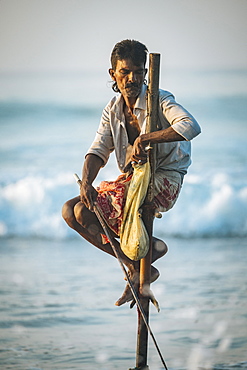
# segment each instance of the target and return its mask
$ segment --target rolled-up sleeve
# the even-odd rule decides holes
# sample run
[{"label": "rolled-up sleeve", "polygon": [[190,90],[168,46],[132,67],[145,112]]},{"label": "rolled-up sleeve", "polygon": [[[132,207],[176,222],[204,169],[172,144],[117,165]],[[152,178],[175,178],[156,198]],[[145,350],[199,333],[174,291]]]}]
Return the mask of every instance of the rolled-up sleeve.
[{"label": "rolled-up sleeve", "polygon": [[86,156],[89,154],[93,154],[98,156],[99,157],[103,160],[103,164],[104,166],[107,162],[110,154],[114,149],[114,145],[110,126],[109,114],[109,110],[108,105],[103,111],[100,123],[94,140],[86,154]]},{"label": "rolled-up sleeve", "polygon": [[170,95],[166,96],[161,99],[161,105],[163,114],[165,118],[176,132],[182,136],[185,140],[189,141],[201,133],[201,129],[198,123],[192,115],[185,109],[181,105],[176,102],[174,97],[171,93]]}]

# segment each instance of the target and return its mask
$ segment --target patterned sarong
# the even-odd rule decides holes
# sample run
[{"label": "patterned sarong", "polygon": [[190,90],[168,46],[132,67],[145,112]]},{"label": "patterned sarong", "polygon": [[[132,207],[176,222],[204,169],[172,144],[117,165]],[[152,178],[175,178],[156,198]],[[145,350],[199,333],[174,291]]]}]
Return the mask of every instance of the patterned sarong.
[{"label": "patterned sarong", "polygon": [[[133,175],[122,174],[114,181],[102,181],[97,189],[98,193],[97,202],[108,226],[116,235],[121,236],[121,228],[123,220],[127,194],[129,189],[131,180]],[[157,211],[161,212],[165,212],[172,208],[178,197],[181,187],[181,177],[176,171],[163,171],[155,173],[154,182],[154,204]],[[102,234],[102,239],[103,243],[108,243],[109,241],[107,237]]]},{"label": "patterned sarong", "polygon": [[126,200],[126,197],[131,179],[132,178],[132,174],[128,176],[126,174],[122,174],[114,181],[102,181],[97,189],[98,193],[97,202],[101,210],[108,227],[118,235],[119,235],[122,221],[123,217],[123,212]]}]

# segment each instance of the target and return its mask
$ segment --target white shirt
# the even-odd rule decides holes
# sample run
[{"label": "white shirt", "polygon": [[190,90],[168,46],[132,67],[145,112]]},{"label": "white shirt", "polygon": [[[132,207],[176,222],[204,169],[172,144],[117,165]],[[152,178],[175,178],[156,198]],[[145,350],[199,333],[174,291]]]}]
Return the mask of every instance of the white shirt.
[{"label": "white shirt", "polygon": [[[176,102],[174,97],[169,91],[159,90],[159,97],[160,106],[159,117],[159,122],[157,122],[157,130],[165,129],[171,126],[179,134],[186,140],[180,141],[156,144],[156,171],[160,172],[165,171],[176,171],[182,175],[186,174],[188,168],[191,163],[191,145],[190,140],[199,134],[201,130],[199,125],[192,115]],[[94,140],[86,155],[94,154],[100,157],[103,161],[105,166],[110,154],[114,149],[119,169],[123,172],[126,162],[126,153],[129,146],[127,131],[125,127],[125,119],[123,109],[124,98],[120,95],[112,98],[103,111],[99,127]],[[141,134],[145,133],[147,111],[146,110],[146,94],[147,86],[143,85],[142,91],[136,101],[133,112],[137,117],[141,130]]]}]

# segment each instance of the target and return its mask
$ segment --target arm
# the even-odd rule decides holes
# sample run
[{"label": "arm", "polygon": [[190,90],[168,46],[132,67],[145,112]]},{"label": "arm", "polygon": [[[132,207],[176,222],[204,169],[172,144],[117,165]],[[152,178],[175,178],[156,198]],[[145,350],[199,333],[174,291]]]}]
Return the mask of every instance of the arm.
[{"label": "arm", "polygon": [[152,144],[168,142],[181,141],[185,140],[186,139],[179,134],[171,127],[169,127],[169,128],[158,131],[155,131],[148,134],[144,134],[140,136],[141,142],[146,144],[150,143]]},{"label": "arm", "polygon": [[109,112],[112,102],[110,102],[103,111],[100,123],[94,140],[87,152],[84,163],[82,173],[82,183],[80,192],[81,202],[83,202],[89,210],[93,211],[94,204],[93,204],[97,197],[97,192],[92,185],[93,182],[97,176],[100,169],[102,167],[107,163],[110,154],[114,149],[114,145],[110,125]]},{"label": "arm", "polygon": [[161,130],[153,132],[149,134],[144,134],[139,136],[134,143],[132,160],[140,160],[145,163],[147,159],[147,155],[145,152],[145,148],[149,143],[152,144],[169,142],[184,141],[184,140],[189,141],[198,135],[201,131],[199,125],[193,116],[179,104],[176,102],[174,97],[171,93],[160,90],[160,106],[162,113],[161,124],[164,128]]},{"label": "arm", "polygon": [[136,161],[141,160],[142,162],[146,162],[147,160],[147,152],[145,151],[145,147],[150,143],[151,145],[154,144],[167,142],[182,141],[186,139],[183,137],[175,131],[172,127],[167,127],[169,128],[158,131],[155,131],[148,134],[144,134],[139,136],[135,141],[133,147],[132,161]]},{"label": "arm", "polygon": [[92,154],[88,154],[85,159],[85,160],[82,172],[82,180],[80,189],[80,193],[81,201],[85,204],[88,209],[93,210],[94,202],[96,199],[98,194],[94,187],[93,188],[92,184],[98,173],[100,169],[103,165],[103,160],[99,157],[96,155]]}]

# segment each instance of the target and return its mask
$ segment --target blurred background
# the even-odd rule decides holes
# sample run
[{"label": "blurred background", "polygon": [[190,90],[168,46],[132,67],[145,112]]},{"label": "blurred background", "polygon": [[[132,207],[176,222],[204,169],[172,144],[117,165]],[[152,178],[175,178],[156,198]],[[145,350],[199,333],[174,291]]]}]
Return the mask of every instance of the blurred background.
[{"label": "blurred background", "polygon": [[[247,202],[247,47],[247,0],[189,0],[117,1],[55,0],[0,0],[0,186],[1,320],[3,352],[0,358],[3,368],[33,369],[66,368],[91,368],[121,369],[133,365],[135,343],[131,347],[127,334],[121,334],[130,311],[116,311],[112,305],[124,286],[116,262],[94,250],[67,227],[61,217],[61,208],[64,202],[78,194],[78,187],[73,178],[75,171],[80,175],[84,156],[93,139],[98,126],[102,110],[113,95],[108,70],[110,66],[110,53],[117,42],[127,38],[136,39],[146,44],[150,52],[161,53],[160,87],[173,93],[178,101],[195,116],[202,128],[202,134],[193,141],[193,162],[185,179],[181,195],[175,207],[160,220],[155,221],[154,231],[157,236],[169,241],[170,250],[166,260],[158,263],[163,274],[156,286],[157,297],[172,314],[156,320],[170,327],[160,331],[162,345],[170,350],[170,364],[176,368],[191,368],[235,364],[243,368],[247,360],[244,351],[247,342],[245,301],[247,296],[246,268]],[[104,297],[97,304],[98,325],[89,329],[91,322],[87,315],[95,294],[94,285],[101,283]],[[115,333],[116,325],[122,330],[116,340],[98,343],[97,351],[92,347],[100,324],[100,329]],[[100,173],[95,185],[104,179],[111,180],[118,176],[113,154],[110,162]],[[127,319],[130,331],[135,324],[135,314],[131,314],[132,319]],[[112,272],[119,275],[119,284],[112,284]],[[171,329],[173,323],[178,323],[178,317],[184,322],[175,330]],[[191,321],[206,324],[191,330]],[[152,368],[159,368],[152,356],[157,356],[151,351]],[[116,352],[127,353],[126,357],[113,357]],[[119,322],[111,327],[110,320],[112,316]],[[81,344],[86,348],[84,355],[79,355]],[[83,312],[86,318],[82,323],[79,318]],[[105,281],[98,281],[99,276],[105,276]],[[207,362],[209,349],[212,361]],[[119,348],[113,347],[119,339]],[[210,305],[205,311],[202,306]],[[70,334],[76,330],[77,336]]]}]

